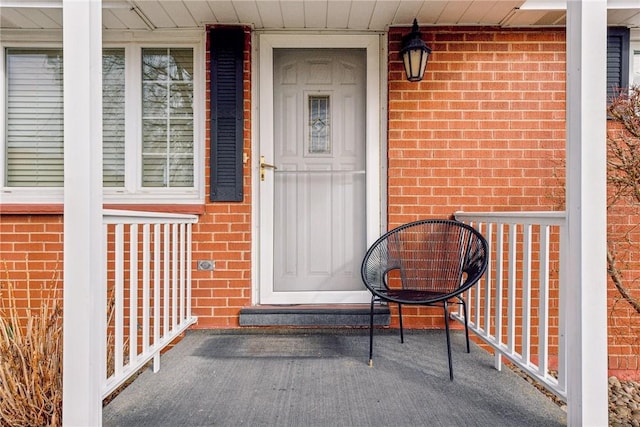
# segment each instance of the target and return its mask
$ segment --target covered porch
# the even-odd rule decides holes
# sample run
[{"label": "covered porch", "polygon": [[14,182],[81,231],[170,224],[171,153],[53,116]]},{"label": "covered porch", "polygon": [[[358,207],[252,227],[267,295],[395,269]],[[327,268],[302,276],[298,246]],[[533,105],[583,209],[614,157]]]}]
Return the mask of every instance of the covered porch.
[{"label": "covered porch", "polygon": [[[605,252],[606,247],[604,105],[607,2],[569,2],[568,12],[537,2],[453,2],[404,1],[328,2],[346,9],[327,8],[327,2],[302,1],[290,2],[171,2],[105,2],[47,1],[27,3],[36,15],[54,16],[55,28],[60,28],[64,17],[65,115],[78,119],[65,121],[64,243],[65,343],[65,358],[64,417],[67,425],[198,425],[215,424],[314,425],[464,424],[491,425],[601,425],[606,423],[606,339]],[[561,342],[559,353],[560,379],[549,381],[568,402],[568,415],[509,370],[496,371],[501,363],[476,347],[470,355],[455,349],[454,362],[459,380],[451,384],[445,374],[446,364],[439,332],[412,332],[402,348],[394,333],[378,333],[376,341],[377,365],[372,370],[359,357],[367,345],[365,332],[269,335],[190,331],[178,345],[163,356],[163,369],[155,373],[145,372],[102,411],[100,402],[106,391],[104,369],[106,355],[104,282],[92,287],[95,278],[105,278],[106,226],[109,214],[103,210],[102,179],[100,60],[103,30],[124,28],[146,30],[251,23],[256,30],[310,29],[314,31],[382,31],[390,26],[408,26],[415,16],[426,25],[456,25],[474,19],[473,25],[567,25],[567,204],[562,219],[566,240],[560,259],[563,270]],[[172,302],[172,313],[181,313],[169,329],[177,335],[196,321],[189,307],[191,232],[180,231],[180,261],[173,283],[183,300]],[[155,336],[149,349],[150,319],[145,324],[130,323],[130,331],[142,326],[144,355],[131,355],[129,361],[144,363],[154,357],[158,363],[161,337]],[[130,372],[121,335],[115,351],[117,383]],[[532,364],[542,379],[548,376],[547,360],[526,347],[523,364]],[[186,4],[204,13],[217,5],[227,6],[220,14],[196,21]],[[21,2],[0,2],[16,19],[23,18]],[[495,343],[498,348],[506,347],[506,358],[516,341],[511,339]],[[482,14],[488,3],[505,12]],[[125,328],[122,316],[115,327],[118,334]],[[384,411],[388,401],[397,415]],[[633,8],[633,2],[609,2]],[[188,226],[171,225],[172,229],[189,230]],[[189,217],[179,220],[192,224],[197,219]],[[31,18],[23,20],[23,28],[29,28]],[[483,217],[465,219],[479,224]],[[257,177],[257,159],[251,169]],[[511,4],[507,11],[496,5]],[[322,24],[313,18],[326,17]],[[478,318],[477,332],[483,328]]]},{"label": "covered porch", "polygon": [[[453,342],[454,381],[449,381],[444,330],[408,330],[402,345],[396,328],[377,327],[374,336],[374,368],[367,368],[368,336],[367,321],[355,327],[335,327],[333,323],[291,327],[246,327],[239,329],[187,330],[197,320],[191,312],[191,256],[193,216],[167,215],[104,211],[105,239],[109,243],[108,263],[117,266],[109,281],[109,317],[106,336],[96,337],[106,348],[106,375],[100,379],[101,397],[110,402],[103,410],[106,425],[238,425],[245,421],[253,425],[390,425],[394,419],[401,425],[421,425],[427,419],[433,425],[553,425],[566,423],[566,413],[547,396],[556,395],[555,401],[574,405],[571,395],[572,377],[567,318],[568,288],[562,264],[559,274],[553,273],[568,249],[565,213],[537,212],[492,214],[456,212],[456,219],[475,225],[490,241],[489,270],[479,284],[466,293],[469,326],[475,343],[469,355],[464,350],[464,334],[456,333]],[[126,277],[137,273],[125,271],[127,265],[138,264],[141,259],[143,288],[137,290]],[[539,390],[503,364],[507,362],[538,382]],[[457,310],[451,317],[462,322],[466,313]],[[125,390],[120,387],[136,378]]]},{"label": "covered porch", "polygon": [[456,381],[449,382],[444,331],[409,331],[405,333],[405,343],[401,344],[396,330],[377,330],[374,339],[374,368],[367,367],[368,334],[366,329],[340,330],[299,329],[286,331],[188,331],[184,339],[162,357],[162,369],[156,373],[147,370],[103,409],[103,426],[202,426],[206,425],[295,426],[416,426],[420,425],[441,426],[463,425],[472,426],[566,426],[566,412],[520,376],[507,368],[500,372],[494,369],[491,355],[474,344],[469,355],[464,350],[464,334],[453,334],[453,356]]}]

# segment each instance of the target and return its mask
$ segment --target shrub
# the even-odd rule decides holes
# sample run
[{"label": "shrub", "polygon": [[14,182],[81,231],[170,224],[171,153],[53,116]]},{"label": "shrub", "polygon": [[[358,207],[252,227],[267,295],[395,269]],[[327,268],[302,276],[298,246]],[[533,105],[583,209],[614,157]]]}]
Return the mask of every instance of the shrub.
[{"label": "shrub", "polygon": [[37,299],[37,307],[32,307],[32,284],[28,277],[26,281],[26,301],[16,297],[16,290],[7,272],[5,279],[0,284],[0,426],[30,427],[35,426],[60,426],[62,422],[62,310],[61,303],[57,296],[57,279],[54,278],[52,290],[47,291],[48,295]]}]

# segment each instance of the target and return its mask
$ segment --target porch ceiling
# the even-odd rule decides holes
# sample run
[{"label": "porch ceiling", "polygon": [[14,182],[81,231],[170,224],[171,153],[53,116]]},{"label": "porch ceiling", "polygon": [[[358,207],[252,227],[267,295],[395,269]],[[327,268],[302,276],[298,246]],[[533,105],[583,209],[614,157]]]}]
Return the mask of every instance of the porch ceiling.
[{"label": "porch ceiling", "polygon": [[[103,0],[103,25],[106,30],[137,30],[156,29],[201,28],[208,24],[250,24],[256,29],[299,29],[380,31],[395,25],[409,25],[415,17],[421,25],[555,26],[565,26],[566,13],[562,1],[511,0],[264,0]],[[62,0],[0,0],[0,29],[62,29]],[[609,0],[608,24],[640,28],[640,8],[636,0]]]}]

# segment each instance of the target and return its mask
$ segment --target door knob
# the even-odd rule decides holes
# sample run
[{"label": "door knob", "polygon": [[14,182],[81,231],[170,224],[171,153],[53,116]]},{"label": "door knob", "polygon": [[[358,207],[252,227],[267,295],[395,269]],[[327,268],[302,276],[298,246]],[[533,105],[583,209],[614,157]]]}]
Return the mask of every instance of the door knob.
[{"label": "door knob", "polygon": [[276,170],[277,168],[275,165],[269,164],[265,162],[265,160],[264,156],[260,156],[260,177],[261,181],[265,181],[265,169],[269,169]]}]

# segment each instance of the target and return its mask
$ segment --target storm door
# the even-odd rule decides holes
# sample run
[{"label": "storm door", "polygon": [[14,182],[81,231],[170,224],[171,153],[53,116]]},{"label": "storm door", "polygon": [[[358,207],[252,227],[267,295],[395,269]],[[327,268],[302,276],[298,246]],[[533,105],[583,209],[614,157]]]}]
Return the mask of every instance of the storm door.
[{"label": "storm door", "polygon": [[360,48],[323,49],[319,48],[275,48],[273,52],[273,132],[272,147],[261,149],[260,172],[261,224],[265,228],[261,234],[263,252],[260,256],[269,258],[270,275],[260,283],[260,303],[293,304],[364,302],[370,298],[363,286],[360,274],[360,265],[367,246],[367,211],[366,108],[367,50]]}]

